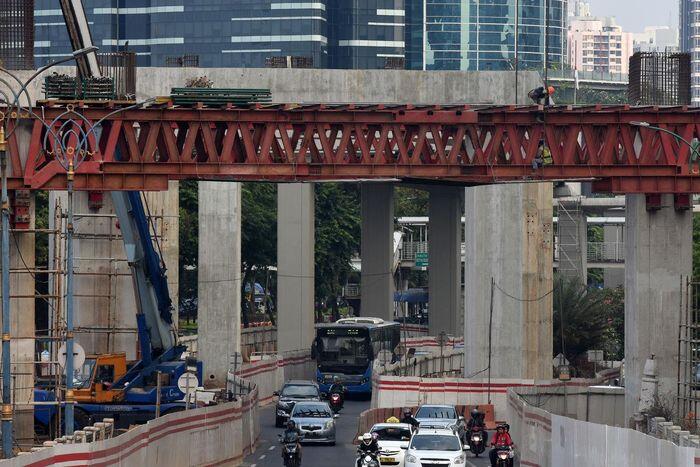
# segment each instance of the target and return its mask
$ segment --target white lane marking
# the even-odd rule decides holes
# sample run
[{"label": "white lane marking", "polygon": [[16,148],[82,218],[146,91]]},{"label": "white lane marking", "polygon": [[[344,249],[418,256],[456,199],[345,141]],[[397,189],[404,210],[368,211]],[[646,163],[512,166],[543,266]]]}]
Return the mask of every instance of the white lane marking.
[{"label": "white lane marking", "polygon": [[253,464],[249,467],[257,467],[257,464]]},{"label": "white lane marking", "polygon": [[264,454],[260,456],[259,459],[260,460],[261,460],[265,459],[266,455]]},{"label": "white lane marking", "polygon": [[270,446],[269,448],[269,452],[270,451],[274,450],[276,446]]}]

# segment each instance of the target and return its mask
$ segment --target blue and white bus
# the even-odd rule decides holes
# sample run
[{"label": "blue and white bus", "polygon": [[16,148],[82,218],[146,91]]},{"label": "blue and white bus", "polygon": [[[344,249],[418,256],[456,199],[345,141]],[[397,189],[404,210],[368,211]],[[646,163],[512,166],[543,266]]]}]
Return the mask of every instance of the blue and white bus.
[{"label": "blue and white bus", "polygon": [[316,325],[316,337],[314,341],[312,353],[317,363],[317,381],[322,392],[328,392],[335,376],[340,377],[348,392],[354,394],[372,394],[372,369],[376,359],[386,364],[396,359],[396,350],[400,343],[400,324],[396,322],[388,322],[378,318],[343,318],[334,323]]}]

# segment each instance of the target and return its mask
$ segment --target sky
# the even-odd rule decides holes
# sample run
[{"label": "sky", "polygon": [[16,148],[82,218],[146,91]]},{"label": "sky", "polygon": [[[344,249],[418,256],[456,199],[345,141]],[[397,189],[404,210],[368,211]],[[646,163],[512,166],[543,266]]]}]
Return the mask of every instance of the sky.
[{"label": "sky", "polygon": [[618,22],[623,28],[623,30],[631,32],[642,32],[645,26],[662,26],[671,25],[677,28],[678,18],[678,0],[588,0],[591,5],[591,14],[595,16],[615,16]]}]

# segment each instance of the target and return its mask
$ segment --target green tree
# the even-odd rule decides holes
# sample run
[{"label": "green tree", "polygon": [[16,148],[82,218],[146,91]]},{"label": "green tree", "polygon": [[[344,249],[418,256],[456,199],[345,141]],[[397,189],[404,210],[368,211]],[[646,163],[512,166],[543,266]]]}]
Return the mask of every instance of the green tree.
[{"label": "green tree", "polygon": [[700,281],[700,214],[694,214],[693,217],[693,271],[692,276],[693,281]]},{"label": "green tree", "polygon": [[601,291],[604,296],[604,302],[606,306],[606,311],[608,327],[605,333],[602,347],[608,359],[620,360],[624,358],[624,350],[625,334],[624,323],[625,319],[624,302],[624,287],[604,289]]},{"label": "green tree", "polygon": [[395,217],[419,217],[428,216],[429,195],[428,191],[403,187],[396,187],[394,191],[395,201]]},{"label": "green tree", "polygon": [[588,288],[578,280],[564,278],[557,276],[554,282],[553,299],[554,310],[553,329],[554,340],[553,344],[554,356],[562,352],[562,333],[564,338],[563,354],[575,367],[575,362],[589,350],[599,350],[604,343],[606,333],[609,327],[606,296],[600,289]]},{"label": "green tree", "polygon": [[[242,283],[248,286],[250,291],[255,291],[255,282],[260,282],[267,286],[266,293],[269,293],[270,284],[268,282],[270,267],[276,265],[277,251],[277,185],[268,183],[244,183],[242,187],[241,260],[243,271]],[[254,293],[243,294],[243,323],[247,326],[249,316],[254,308]]]},{"label": "green tree", "polygon": [[359,186],[352,184],[317,184],[315,190],[316,205],[315,228],[315,288],[316,302],[322,305],[322,309],[316,311],[325,311],[330,304],[335,319],[339,318],[337,303],[342,290],[352,269],[350,262],[352,257],[358,252],[360,245],[360,239]]},{"label": "green tree", "polygon": [[179,300],[182,312],[184,313],[188,323],[190,319],[196,317],[197,279],[198,249],[198,186],[196,181],[192,180],[180,182],[179,195]]}]

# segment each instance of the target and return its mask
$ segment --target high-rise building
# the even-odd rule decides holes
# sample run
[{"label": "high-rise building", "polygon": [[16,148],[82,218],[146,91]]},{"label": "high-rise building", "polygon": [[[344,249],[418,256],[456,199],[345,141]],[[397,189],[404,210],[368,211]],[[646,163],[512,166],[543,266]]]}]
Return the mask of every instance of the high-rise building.
[{"label": "high-rise building", "polygon": [[[194,65],[205,67],[262,67],[272,59],[284,57],[299,57],[298,62],[318,68],[385,68],[388,59],[404,60],[404,0],[317,0],[313,1],[289,0],[155,0],[83,0],[95,43],[103,53],[127,48],[137,53],[139,66]],[[36,56],[39,64],[71,51],[61,12],[54,0],[36,0],[37,28]]]},{"label": "high-rise building", "polygon": [[691,86],[692,102],[696,104],[700,103],[700,4],[700,0],[680,0],[679,7],[680,45],[681,52],[688,52],[691,56]]},{"label": "high-rise building", "polygon": [[[520,69],[543,69],[545,62],[545,49],[549,50],[547,63],[559,66],[563,64],[566,51],[566,19],[568,12],[568,0],[406,0],[406,10],[412,19],[407,25],[407,62],[414,68],[445,70],[509,70],[515,68],[516,56]],[[422,50],[418,50],[417,43],[422,38]],[[546,29],[548,40],[544,41]]]},{"label": "high-rise building", "polygon": [[34,30],[34,18],[33,14],[34,0],[3,0],[0,4],[0,65],[8,69],[24,69],[31,68],[33,64]]},{"label": "high-rise building", "polygon": [[678,50],[679,46],[679,33],[678,29],[667,26],[651,26],[645,28],[643,32],[633,34],[634,44],[634,51],[647,52],[673,52]]},{"label": "high-rise building", "polygon": [[614,18],[604,17],[585,16],[570,18],[568,37],[569,57],[568,63],[571,68],[579,71],[615,74],[627,74],[629,70],[629,59],[633,52],[633,37],[631,33],[623,32],[621,27],[616,24]]}]

